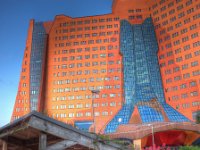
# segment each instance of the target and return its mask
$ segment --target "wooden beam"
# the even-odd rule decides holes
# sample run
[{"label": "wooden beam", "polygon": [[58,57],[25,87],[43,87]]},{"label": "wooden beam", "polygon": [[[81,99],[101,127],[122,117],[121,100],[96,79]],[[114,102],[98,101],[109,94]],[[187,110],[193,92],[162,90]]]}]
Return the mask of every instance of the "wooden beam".
[{"label": "wooden beam", "polygon": [[8,130],[5,130],[5,132],[3,132],[0,134],[0,138],[4,138],[4,137],[18,133],[22,131],[23,130],[27,129],[29,127],[28,124],[26,124],[22,126],[19,126],[12,128]]},{"label": "wooden beam", "polygon": [[[64,127],[50,121],[46,120],[34,116],[28,121],[29,126],[36,129],[47,133],[58,137],[63,139],[64,140],[68,140],[72,141],[77,142],[77,144],[93,149],[97,149],[97,146],[102,148],[102,150],[115,150],[122,149],[121,147],[116,145],[117,144],[112,144],[112,146],[109,144],[103,143],[95,140],[98,138],[95,136],[88,136],[87,134],[85,135],[80,131],[75,131]],[[117,146],[114,146],[115,145]]]},{"label": "wooden beam", "polygon": [[47,142],[47,135],[45,133],[41,133],[39,137],[39,150],[46,150]]},{"label": "wooden beam", "polygon": [[1,142],[3,143],[3,149],[1,150],[8,150],[7,142],[5,141]]},{"label": "wooden beam", "polygon": [[77,143],[77,142],[66,140],[59,142],[52,145],[48,146],[46,150],[63,150],[72,146],[76,145]]},{"label": "wooden beam", "polygon": [[2,139],[2,140],[7,142],[7,144],[11,144],[16,146],[19,145],[17,146],[21,145],[20,146],[24,145],[23,140],[19,139],[15,137],[10,136],[8,137]]}]

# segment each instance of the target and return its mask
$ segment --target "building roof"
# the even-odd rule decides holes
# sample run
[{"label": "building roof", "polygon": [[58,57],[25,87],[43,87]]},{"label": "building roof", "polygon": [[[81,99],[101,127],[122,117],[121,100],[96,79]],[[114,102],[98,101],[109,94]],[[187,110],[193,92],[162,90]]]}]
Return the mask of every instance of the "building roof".
[{"label": "building roof", "polygon": [[[8,145],[8,149],[12,149],[14,147],[23,145],[25,148],[30,149],[37,149],[39,145],[39,140],[41,133],[43,133],[48,136],[47,137],[47,148],[48,146],[51,150],[51,147],[57,146],[59,145],[60,146],[64,145],[59,143],[68,143],[63,146],[66,146],[66,150],[68,148],[77,147],[85,149],[96,149],[96,146],[100,146],[104,149],[109,148],[114,150],[121,149],[122,149],[121,146],[111,142],[107,143],[105,143],[105,141],[100,140],[98,136],[95,134],[93,134],[86,132],[81,131],[75,128],[70,125],[66,124],[51,118],[44,115],[35,111],[32,112],[20,118],[15,121],[8,124],[0,128],[0,138],[2,141],[6,141],[7,145]],[[68,146],[65,145],[69,144]]]}]

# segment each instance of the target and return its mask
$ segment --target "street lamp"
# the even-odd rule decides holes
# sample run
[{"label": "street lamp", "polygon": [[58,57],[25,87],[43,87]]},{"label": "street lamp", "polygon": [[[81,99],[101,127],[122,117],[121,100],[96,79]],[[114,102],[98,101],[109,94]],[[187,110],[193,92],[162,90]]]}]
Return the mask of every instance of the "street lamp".
[{"label": "street lamp", "polygon": [[118,121],[120,124],[122,122],[122,118],[119,118]]},{"label": "street lamp", "polygon": [[148,124],[148,126],[151,126],[152,132],[152,146],[153,150],[154,150],[154,143],[155,145],[154,138],[154,129],[153,124]]},{"label": "street lamp", "polygon": [[95,122],[95,118],[94,105],[94,96],[95,94],[99,94],[101,92],[98,90],[91,90],[92,96],[92,105],[93,117],[94,131],[94,133],[96,133]]}]

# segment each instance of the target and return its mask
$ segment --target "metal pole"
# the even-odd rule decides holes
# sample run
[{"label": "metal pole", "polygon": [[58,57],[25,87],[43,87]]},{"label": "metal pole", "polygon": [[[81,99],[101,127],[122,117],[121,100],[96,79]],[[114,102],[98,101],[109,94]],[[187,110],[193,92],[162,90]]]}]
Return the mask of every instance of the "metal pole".
[{"label": "metal pole", "polygon": [[94,92],[92,92],[92,105],[93,117],[94,129],[94,133],[96,133],[95,124],[95,120],[94,107]]},{"label": "metal pole", "polygon": [[95,119],[95,115],[94,106],[94,96],[95,94],[99,94],[100,91],[98,90],[93,90],[91,91],[92,93],[92,105],[93,115],[94,129],[94,133],[96,133]]},{"label": "metal pole", "polygon": [[154,132],[153,125],[151,125],[152,127],[152,142],[153,150],[154,150],[154,143],[155,145],[154,140]]}]

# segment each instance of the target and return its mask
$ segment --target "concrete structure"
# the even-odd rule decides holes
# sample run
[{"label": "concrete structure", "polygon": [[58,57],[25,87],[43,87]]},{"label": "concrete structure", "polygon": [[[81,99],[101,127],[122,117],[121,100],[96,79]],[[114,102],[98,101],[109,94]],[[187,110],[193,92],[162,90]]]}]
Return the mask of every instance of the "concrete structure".
[{"label": "concrete structure", "polygon": [[[31,19],[30,23],[24,56],[22,65],[22,69],[18,91],[12,117],[12,121],[34,110],[45,113],[49,116],[66,123],[74,125],[83,130],[95,130],[95,132],[111,133],[116,132],[120,125],[133,123],[140,124],[158,122],[187,122],[194,121],[196,115],[199,110],[200,102],[200,72],[199,68],[200,52],[200,46],[199,35],[200,30],[199,17],[200,2],[195,0],[113,0],[112,13],[103,15],[74,18],[63,15],[57,15],[52,22],[37,22]],[[92,90],[99,90],[99,93],[93,94]]]},{"label": "concrete structure", "polygon": [[107,143],[99,138],[97,135],[84,132],[72,127],[72,126],[63,123],[55,120],[39,113],[33,111],[33,112],[17,120],[12,123],[0,128],[0,148],[3,150],[65,150],[69,149],[70,150],[74,149],[89,150],[118,150],[127,149],[124,147],[122,147],[114,143],[110,142]]}]

